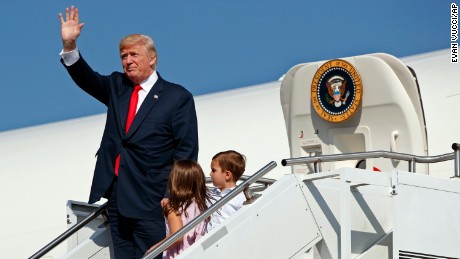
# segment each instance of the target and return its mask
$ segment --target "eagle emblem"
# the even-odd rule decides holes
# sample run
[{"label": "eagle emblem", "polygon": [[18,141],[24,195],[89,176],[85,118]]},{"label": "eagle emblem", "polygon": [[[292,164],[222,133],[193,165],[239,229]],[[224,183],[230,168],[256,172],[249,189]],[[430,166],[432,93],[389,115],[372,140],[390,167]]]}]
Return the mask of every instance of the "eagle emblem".
[{"label": "eagle emblem", "polygon": [[326,84],[330,100],[328,100],[328,103],[335,106],[335,107],[339,107],[346,104],[347,99],[350,94],[349,90],[345,95],[346,84],[346,80],[343,77],[339,76],[334,76],[327,80]]},{"label": "eagle emblem", "polygon": [[328,61],[319,67],[312,79],[311,90],[310,92],[311,104],[318,116],[327,121],[335,123],[343,122],[347,120],[357,113],[361,105],[362,91],[362,83],[360,75],[354,66],[345,60],[338,59]]}]

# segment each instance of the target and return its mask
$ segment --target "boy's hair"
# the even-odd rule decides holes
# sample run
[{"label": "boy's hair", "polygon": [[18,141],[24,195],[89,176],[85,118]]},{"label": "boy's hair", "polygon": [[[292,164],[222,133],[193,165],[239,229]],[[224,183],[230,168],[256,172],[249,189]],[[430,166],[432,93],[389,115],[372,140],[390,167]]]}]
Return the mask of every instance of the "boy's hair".
[{"label": "boy's hair", "polygon": [[198,207],[201,212],[205,211],[208,207],[206,201],[211,199],[207,187],[204,173],[200,165],[196,162],[192,160],[177,160],[174,164],[169,177],[168,188],[170,193],[169,204],[165,206],[164,213],[166,217],[171,210],[175,213],[180,213],[185,212],[188,207],[193,201],[196,202]]},{"label": "boy's hair", "polygon": [[246,157],[238,152],[233,150],[227,150],[229,151],[225,151],[217,153],[212,159],[217,161],[223,171],[229,171],[233,174],[233,179],[236,183],[243,174],[245,170],[246,161]]}]

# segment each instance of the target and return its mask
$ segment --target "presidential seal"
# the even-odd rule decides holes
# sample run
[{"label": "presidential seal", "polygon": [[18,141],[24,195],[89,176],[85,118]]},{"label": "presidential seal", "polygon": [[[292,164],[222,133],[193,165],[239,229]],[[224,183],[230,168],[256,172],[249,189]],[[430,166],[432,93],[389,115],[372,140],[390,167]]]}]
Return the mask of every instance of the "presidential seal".
[{"label": "presidential seal", "polygon": [[362,94],[362,82],[359,74],[353,65],[344,60],[337,59],[329,61],[322,65],[314,75],[311,87],[311,102],[318,115],[325,120],[330,122],[339,123],[347,120],[353,116],[360,106]]}]

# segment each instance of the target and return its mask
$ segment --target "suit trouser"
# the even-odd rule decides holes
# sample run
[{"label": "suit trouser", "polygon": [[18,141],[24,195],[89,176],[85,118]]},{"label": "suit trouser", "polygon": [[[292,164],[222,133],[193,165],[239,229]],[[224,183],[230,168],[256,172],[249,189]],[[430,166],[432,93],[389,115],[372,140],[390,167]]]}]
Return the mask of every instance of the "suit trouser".
[{"label": "suit trouser", "polygon": [[[119,213],[117,203],[117,178],[115,178],[111,188],[112,188],[110,197],[108,200],[108,217],[114,251],[115,258],[120,259],[141,258],[149,248],[165,238],[165,223],[164,219],[158,220],[138,219],[125,217]],[[159,254],[155,259],[161,259],[163,255]]]}]

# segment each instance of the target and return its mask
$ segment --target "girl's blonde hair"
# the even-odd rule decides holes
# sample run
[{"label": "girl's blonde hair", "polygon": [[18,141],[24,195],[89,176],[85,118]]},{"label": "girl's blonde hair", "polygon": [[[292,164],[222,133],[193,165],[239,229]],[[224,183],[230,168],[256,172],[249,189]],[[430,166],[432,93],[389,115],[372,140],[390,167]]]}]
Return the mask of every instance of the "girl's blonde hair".
[{"label": "girl's blonde hair", "polygon": [[194,201],[201,212],[205,211],[208,207],[206,202],[211,200],[208,189],[206,185],[204,172],[199,164],[192,160],[179,160],[174,163],[170,176],[169,175],[168,187],[170,195],[168,206],[165,206],[164,213],[166,217],[171,211],[178,214],[185,212],[189,205]]}]

